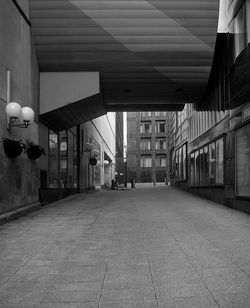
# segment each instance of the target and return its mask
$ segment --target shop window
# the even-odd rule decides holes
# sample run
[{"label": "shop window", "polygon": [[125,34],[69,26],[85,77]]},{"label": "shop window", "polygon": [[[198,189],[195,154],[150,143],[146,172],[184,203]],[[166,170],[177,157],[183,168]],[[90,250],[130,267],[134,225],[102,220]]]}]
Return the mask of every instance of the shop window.
[{"label": "shop window", "polygon": [[166,155],[156,155],[156,167],[166,167]]},{"label": "shop window", "polygon": [[191,173],[191,185],[197,186],[198,185],[222,185],[224,182],[224,141],[222,137],[213,142],[192,153],[190,157]]},{"label": "shop window", "polygon": [[166,148],[166,139],[164,138],[156,138],[155,147],[156,150],[165,150]]},{"label": "shop window", "polygon": [[216,142],[214,142],[209,145],[209,184],[214,184],[216,183],[215,178],[216,180],[216,155],[215,150],[216,152],[215,143]]},{"label": "shop window", "polygon": [[68,136],[67,131],[63,131],[61,132],[60,133],[60,178],[59,183],[60,187],[64,188],[68,187]]},{"label": "shop window", "polygon": [[78,186],[78,162],[77,145],[77,137],[76,128],[74,129],[73,142],[73,184],[74,188],[77,188]]},{"label": "shop window", "polygon": [[74,141],[73,134],[70,129],[69,131],[68,129],[68,153],[67,157],[68,161],[67,163],[68,167],[68,186],[69,188],[73,188],[74,187],[73,180],[74,172],[73,155],[74,155],[73,150],[73,143]]},{"label": "shop window", "polygon": [[195,153],[195,185],[199,185],[200,183],[200,153],[201,152],[197,151]]},{"label": "shop window", "polygon": [[186,169],[187,171],[187,159],[186,161],[187,157],[187,154],[186,143],[183,147],[183,157],[182,155],[183,166],[182,170],[183,174],[183,180],[186,180],[187,178]]},{"label": "shop window", "polygon": [[151,150],[151,139],[141,139],[140,142],[140,150]]},{"label": "shop window", "polygon": [[186,144],[183,145],[183,146],[176,150],[176,180],[181,181],[185,181],[186,179],[186,150],[187,152]]},{"label": "shop window", "polygon": [[207,185],[209,182],[209,177],[208,166],[209,162],[208,157],[208,146],[205,146],[204,148],[200,150],[200,155],[201,159],[200,168],[201,172],[200,177],[201,185]]},{"label": "shop window", "polygon": [[49,178],[49,187],[52,188],[57,188],[58,186],[59,171],[58,160],[59,155],[58,142],[58,134],[50,130],[49,133]]},{"label": "shop window", "polygon": [[140,127],[140,133],[151,133],[152,131],[151,126],[151,122],[141,122]]},{"label": "shop window", "polygon": [[191,184],[194,185],[195,181],[195,157],[194,153],[195,152],[191,153],[190,160],[190,170]]},{"label": "shop window", "polygon": [[223,140],[224,139],[218,139],[216,142],[216,184],[223,184],[224,182],[224,152],[223,145],[224,147]]},{"label": "shop window", "polygon": [[140,166],[144,168],[148,168],[152,167],[152,160],[151,156],[141,156],[140,162]]},{"label": "shop window", "polygon": [[237,196],[246,197],[250,197],[250,126],[249,124],[244,126],[236,131],[236,194]]}]

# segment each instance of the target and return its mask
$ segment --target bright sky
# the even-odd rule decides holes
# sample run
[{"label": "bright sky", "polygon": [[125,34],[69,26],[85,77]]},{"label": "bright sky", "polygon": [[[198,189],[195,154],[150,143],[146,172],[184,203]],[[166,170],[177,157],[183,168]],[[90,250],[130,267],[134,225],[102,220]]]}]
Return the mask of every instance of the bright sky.
[{"label": "bright sky", "polygon": [[127,112],[123,112],[123,121],[124,135],[124,146],[127,146]]}]

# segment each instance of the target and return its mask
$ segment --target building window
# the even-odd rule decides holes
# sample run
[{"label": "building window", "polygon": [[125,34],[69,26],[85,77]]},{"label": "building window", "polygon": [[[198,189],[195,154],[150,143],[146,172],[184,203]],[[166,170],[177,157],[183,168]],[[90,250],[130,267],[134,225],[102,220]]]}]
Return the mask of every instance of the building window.
[{"label": "building window", "polygon": [[236,195],[239,196],[246,197],[250,197],[250,124],[244,126],[236,131]]},{"label": "building window", "polygon": [[191,159],[190,163],[191,167],[191,185],[197,186],[202,185],[222,185],[224,182],[224,141],[222,137],[213,142],[192,153],[190,157]]},{"label": "building window", "polygon": [[52,188],[56,188],[58,187],[59,169],[58,159],[59,155],[58,146],[58,134],[50,130],[49,133],[49,187]]},{"label": "building window", "polygon": [[166,112],[155,112],[155,116],[166,116]]},{"label": "building window", "polygon": [[208,164],[209,166],[208,146],[206,146],[200,150],[200,181],[201,185],[208,185],[209,183],[209,173]]},{"label": "building window", "polygon": [[190,159],[190,169],[191,167],[190,173],[191,183],[194,184],[195,182],[195,156],[194,151],[192,154],[191,152]]},{"label": "building window", "polygon": [[232,22],[230,26],[230,30],[233,32],[234,50],[234,59],[236,59],[244,48],[247,47],[247,32],[246,13],[246,2],[244,2],[244,3],[239,10]]},{"label": "building window", "polygon": [[156,167],[166,167],[166,155],[156,155],[156,159],[155,161]]},{"label": "building window", "polygon": [[64,188],[68,187],[68,135],[67,131],[64,131],[60,132],[60,148],[59,146],[60,152],[60,179],[59,183],[60,187]]},{"label": "building window", "polygon": [[152,122],[141,122],[140,127],[140,133],[150,133],[152,132],[151,123]]},{"label": "building window", "polygon": [[165,121],[156,121],[155,128],[155,132],[158,133],[165,133]]},{"label": "building window", "polygon": [[223,139],[218,139],[216,142],[216,168],[215,166],[216,172],[216,184],[223,184],[224,182],[224,148]]},{"label": "building window", "polygon": [[73,137],[73,184],[74,188],[77,188],[78,186],[78,155],[77,150],[78,146],[77,141],[77,132],[75,127]]},{"label": "building window", "polygon": [[166,148],[166,139],[164,138],[156,138],[155,147],[156,150],[165,150]]},{"label": "building window", "polygon": [[215,144],[214,142],[209,145],[209,184],[215,184],[216,182],[216,151]]},{"label": "building window", "polygon": [[151,139],[141,139],[140,142],[140,150],[151,150]]},{"label": "building window", "polygon": [[152,160],[151,156],[141,156],[140,162],[140,166],[144,168],[147,168],[152,167]]},{"label": "building window", "polygon": [[187,147],[185,143],[183,146],[176,150],[176,156],[175,154],[176,160],[176,180],[179,181],[185,181],[186,179],[186,166],[187,162],[186,159],[186,155]]},{"label": "building window", "polygon": [[150,112],[140,112],[140,117],[145,117],[146,116],[150,117],[152,113]]}]

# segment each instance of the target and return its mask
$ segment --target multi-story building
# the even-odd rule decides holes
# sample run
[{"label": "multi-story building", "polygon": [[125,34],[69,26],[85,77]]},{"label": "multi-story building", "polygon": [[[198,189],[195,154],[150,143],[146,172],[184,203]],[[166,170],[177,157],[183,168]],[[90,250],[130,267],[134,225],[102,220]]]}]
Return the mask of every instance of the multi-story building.
[{"label": "multi-story building", "polygon": [[207,90],[202,100],[194,104],[186,104],[184,110],[180,112],[173,112],[168,114],[170,130],[168,158],[170,162],[169,173],[173,183],[179,187],[213,200],[250,213],[250,106],[249,102],[250,94],[250,68],[249,64],[250,38],[250,1],[233,0],[229,2],[224,11],[225,23],[225,33],[218,33],[215,50],[214,61]]},{"label": "multi-story building", "polygon": [[130,182],[133,178],[137,182],[150,182],[154,181],[160,182],[164,182],[166,178],[167,162],[167,137],[166,112],[128,112],[127,117],[128,128],[127,149],[127,167],[128,179]]},{"label": "multi-story building", "polygon": [[125,183],[125,178],[124,159],[124,138],[123,133],[124,135],[123,122],[123,112],[116,112],[116,164],[115,175],[116,175],[115,179],[117,183]]}]

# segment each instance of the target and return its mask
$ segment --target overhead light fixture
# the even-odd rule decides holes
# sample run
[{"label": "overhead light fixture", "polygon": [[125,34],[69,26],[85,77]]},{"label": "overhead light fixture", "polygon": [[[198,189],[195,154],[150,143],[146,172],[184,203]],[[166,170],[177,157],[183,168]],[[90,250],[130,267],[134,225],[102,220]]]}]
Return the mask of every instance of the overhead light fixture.
[{"label": "overhead light fixture", "polygon": [[[18,103],[14,102],[11,102],[7,104],[6,108],[6,112],[9,119],[8,128],[10,130],[12,126],[17,127],[23,128],[27,128],[34,120],[34,112],[32,108],[28,107],[24,107],[22,108]],[[15,123],[18,118],[24,122],[22,123]]]}]

